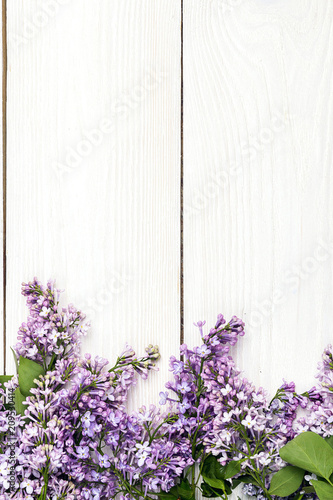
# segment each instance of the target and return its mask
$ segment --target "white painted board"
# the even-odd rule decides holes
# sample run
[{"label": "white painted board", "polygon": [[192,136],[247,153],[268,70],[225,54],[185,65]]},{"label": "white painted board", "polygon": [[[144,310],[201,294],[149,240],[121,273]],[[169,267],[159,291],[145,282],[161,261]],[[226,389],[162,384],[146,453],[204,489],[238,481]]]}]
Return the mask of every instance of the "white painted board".
[{"label": "white painted board", "polygon": [[[53,276],[66,291],[65,299],[87,310],[94,324],[84,349],[113,358],[127,339],[141,352],[148,342],[159,343],[162,351],[161,372],[136,393],[135,405],[152,400],[168,377],[168,356],[179,349],[180,154],[180,2],[176,0],[101,0],[97,3],[86,0],[56,0],[48,2],[12,0],[8,3],[8,138],[7,321],[8,345],[15,342],[17,328],[27,315],[19,284],[37,275],[43,280]],[[317,0],[184,0],[184,263],[185,341],[195,346],[200,340],[192,322],[204,318],[211,327],[218,312],[244,318],[248,332],[235,350],[238,364],[248,378],[274,392],[284,378],[295,381],[300,391],[310,387],[323,347],[331,341],[330,324],[333,301],[332,276],[333,229],[331,124],[333,111],[331,84],[333,68],[332,36],[333,4]],[[14,369],[10,352],[7,372]]]},{"label": "white painted board", "polygon": [[217,313],[222,312],[229,318],[235,313],[245,320],[247,333],[236,349],[238,365],[251,380],[273,392],[282,382],[282,378],[295,381],[301,391],[313,386],[317,363],[326,344],[332,341],[331,325],[333,305],[333,224],[332,137],[333,4],[329,2],[296,0],[292,1],[184,0],[184,193],[185,215],[184,246],[185,321],[186,341],[196,344],[199,340],[192,321],[205,318],[212,327]]},{"label": "white painted board", "polygon": [[[65,291],[64,302],[71,302],[86,311],[92,322],[92,328],[83,349],[114,360],[127,341],[141,354],[149,343],[159,343],[163,358],[160,374],[153,374],[151,383],[142,384],[135,394],[135,406],[147,401],[147,394],[154,401],[168,376],[168,356],[179,347],[179,232],[180,146],[180,9],[178,0],[146,0],[56,1],[54,11],[39,1],[11,0],[8,4],[8,221],[7,310],[8,344],[14,343],[19,324],[26,318],[24,299],[20,295],[20,283],[36,276],[45,281],[52,276]],[[11,357],[9,368],[14,369]]]},{"label": "white painted board", "polygon": [[300,392],[315,385],[316,367],[324,347],[333,340],[331,329],[333,302],[333,213],[332,146],[333,4],[329,2],[296,0],[184,0],[184,203],[185,207],[184,240],[185,340],[190,345],[198,345],[201,341],[192,320],[206,319],[209,327],[213,326],[217,313],[222,312],[228,319],[235,313],[246,321],[246,335],[233,350],[238,366],[247,378],[264,387],[273,395],[284,379],[294,380]]}]

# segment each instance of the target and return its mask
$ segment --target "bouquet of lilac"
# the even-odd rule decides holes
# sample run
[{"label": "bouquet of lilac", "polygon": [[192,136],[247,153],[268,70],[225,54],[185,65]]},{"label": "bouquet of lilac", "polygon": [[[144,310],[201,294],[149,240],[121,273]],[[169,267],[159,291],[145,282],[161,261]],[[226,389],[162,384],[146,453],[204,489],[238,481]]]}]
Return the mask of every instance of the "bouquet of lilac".
[{"label": "bouquet of lilac", "polygon": [[[284,383],[270,402],[263,388],[256,389],[237,369],[229,351],[244,333],[244,323],[234,316],[227,324],[221,313],[215,325],[208,333],[204,333],[205,322],[197,322],[202,344],[192,350],[183,344],[180,358],[171,357],[169,366],[174,378],[166,384],[166,390],[160,393],[160,409],[150,404],[132,413],[127,410],[126,403],[130,389],[135,386],[138,375],[146,379],[160,357],[158,346],[149,345],[144,356],[138,358],[130,345],[121,353],[113,366],[103,358],[80,354],[80,341],[89,328],[84,315],[70,304],[66,309],[59,307],[59,291],[51,281],[45,287],[36,280],[21,287],[29,309],[28,321],[20,327],[14,352],[17,368],[17,376],[0,376],[0,500],[99,500],[117,497],[123,500],[137,499],[194,500],[200,492],[203,497],[228,499],[234,489],[242,485],[243,495],[260,499],[332,499],[333,447],[333,354],[330,346],[325,350],[318,374],[318,386],[301,395],[297,394],[293,383]],[[325,449],[326,453],[316,453],[316,446]],[[298,407],[303,409],[302,416],[298,418]],[[311,460],[307,462],[304,455],[310,456]]]}]

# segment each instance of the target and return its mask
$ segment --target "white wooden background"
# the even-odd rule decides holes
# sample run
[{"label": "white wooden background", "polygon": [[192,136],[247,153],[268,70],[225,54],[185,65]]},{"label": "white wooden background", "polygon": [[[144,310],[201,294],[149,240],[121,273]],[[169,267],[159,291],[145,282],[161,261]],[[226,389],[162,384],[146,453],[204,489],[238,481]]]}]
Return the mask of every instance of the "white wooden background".
[{"label": "white wooden background", "polygon": [[247,323],[247,334],[236,349],[238,364],[249,378],[273,391],[284,378],[296,381],[300,391],[313,385],[317,362],[325,345],[332,341],[333,279],[333,207],[332,154],[333,94],[331,87],[333,68],[333,2],[318,0],[183,0],[183,48],[181,42],[181,0],[7,0],[7,67],[6,288],[6,371],[11,374],[14,368],[9,346],[15,343],[17,329],[27,315],[19,284],[36,276],[44,281],[53,276],[66,291],[64,299],[86,309],[93,325],[84,349],[113,359],[127,340],[141,353],[149,342],[161,345],[160,372],[138,387],[134,405],[156,400],[168,375],[168,356],[178,351],[180,336],[181,270],[180,253],[181,130],[181,56],[183,50],[183,77],[184,315],[185,341],[192,346],[200,341],[192,322],[204,318],[211,327],[218,312],[240,315]]}]

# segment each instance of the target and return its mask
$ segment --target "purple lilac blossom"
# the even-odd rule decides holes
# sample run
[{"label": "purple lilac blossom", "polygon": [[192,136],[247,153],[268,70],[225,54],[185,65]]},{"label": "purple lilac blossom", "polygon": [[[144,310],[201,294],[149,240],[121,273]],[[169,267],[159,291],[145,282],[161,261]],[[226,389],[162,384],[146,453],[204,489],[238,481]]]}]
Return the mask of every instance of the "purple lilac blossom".
[{"label": "purple lilac blossom", "polygon": [[66,308],[60,308],[59,301],[61,290],[55,288],[55,282],[49,281],[45,288],[35,277],[34,280],[26,284],[22,283],[22,295],[26,296],[26,301],[29,311],[27,322],[22,324],[18,332],[18,341],[15,347],[17,359],[21,356],[31,359],[41,364],[46,368],[50,370],[54,367],[54,362],[56,355],[65,358],[73,356],[79,352],[80,348],[81,338],[86,335],[90,325],[85,322],[85,315],[79,311],[71,304]]},{"label": "purple lilac blossom", "polygon": [[[51,281],[45,287],[36,280],[21,287],[29,309],[29,319],[19,329],[16,357],[27,357],[43,365],[46,373],[40,377],[26,401],[25,416],[17,415],[15,421],[16,442],[15,453],[15,493],[10,492],[10,438],[8,432],[8,411],[4,405],[5,391],[0,385],[0,433],[2,452],[0,456],[0,500],[38,500],[42,494],[47,500],[101,500],[119,495],[120,500],[153,499],[159,493],[168,491],[208,454],[214,455],[222,464],[241,460],[241,474],[250,474],[255,470],[261,476],[262,486],[244,485],[244,493],[260,500],[265,498],[271,474],[285,465],[278,455],[279,448],[300,432],[310,430],[326,437],[333,435],[333,348],[329,345],[318,368],[318,385],[302,395],[296,393],[295,384],[284,382],[270,403],[263,388],[256,389],[236,368],[229,351],[244,333],[244,323],[235,316],[227,323],[220,313],[214,328],[205,334],[203,321],[196,322],[201,338],[201,344],[191,350],[184,344],[181,348],[181,359],[170,357],[170,369],[174,378],[166,384],[167,391],[160,392],[160,404],[165,407],[163,412],[152,405],[131,413],[127,412],[126,405],[129,392],[136,382],[136,374],[146,379],[159,357],[158,346],[148,345],[145,357],[137,358],[133,349],[127,345],[112,368],[106,359],[80,355],[80,341],[88,327],[83,314],[71,305],[66,308],[59,309],[59,291]],[[17,389],[17,376],[3,385],[7,389]],[[298,408],[303,408],[303,417],[297,417]]]},{"label": "purple lilac blossom", "polygon": [[[5,452],[0,454],[0,500],[12,498],[28,500],[36,500],[41,495],[48,500],[73,500],[110,498],[125,488],[124,481],[133,481],[137,475],[143,478],[143,488],[155,490],[162,483],[165,488],[174,481],[177,473],[187,465],[186,449],[180,439],[168,444],[166,437],[141,451],[135,445],[147,441],[147,421],[160,423],[160,418],[152,409],[148,410],[151,418],[139,419],[137,415],[129,415],[126,410],[127,393],[136,384],[136,372],[145,379],[159,357],[158,346],[148,346],[146,356],[137,358],[132,348],[127,346],[112,368],[108,367],[108,361],[97,356],[93,361],[88,353],[83,358],[79,355],[80,337],[85,333],[87,326],[83,321],[85,317],[71,305],[59,311],[58,306],[59,292],[50,281],[45,289],[36,279],[31,283],[23,285],[23,293],[27,298],[29,317],[27,323],[21,326],[16,351],[17,357],[24,356],[44,365],[47,372],[36,381],[36,388],[32,388],[26,400],[25,416],[16,415],[15,483],[13,492],[9,483],[10,437],[8,433],[8,412],[3,405],[5,391],[0,387],[0,421],[1,445]],[[18,381],[16,376],[4,385],[15,390],[18,386]],[[165,464],[170,461],[170,475],[164,473]],[[156,462],[157,475],[152,472]],[[134,470],[135,459],[137,464]]]}]

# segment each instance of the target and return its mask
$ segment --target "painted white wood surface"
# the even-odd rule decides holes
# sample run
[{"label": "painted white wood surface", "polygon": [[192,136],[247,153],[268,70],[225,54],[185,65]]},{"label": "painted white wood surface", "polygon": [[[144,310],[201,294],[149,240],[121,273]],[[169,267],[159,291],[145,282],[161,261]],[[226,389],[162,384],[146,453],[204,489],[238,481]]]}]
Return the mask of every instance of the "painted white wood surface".
[{"label": "painted white wood surface", "polygon": [[[43,281],[52,276],[66,292],[64,298],[85,310],[93,325],[84,349],[114,360],[127,341],[142,354],[147,343],[159,343],[163,356],[160,373],[152,375],[150,384],[144,382],[136,392],[135,405],[156,400],[168,375],[168,356],[179,347],[179,275],[180,55],[180,9],[178,0],[103,0],[96,2],[79,0],[47,2],[12,0],[8,3],[8,264],[7,314],[8,344],[14,343],[20,322],[26,318],[24,299],[20,295],[20,283],[36,275]],[[14,370],[11,357],[9,367]]]},{"label": "painted white wood surface", "polygon": [[[64,299],[86,309],[94,324],[84,348],[113,359],[127,339],[141,352],[149,341],[160,344],[163,356],[159,374],[137,392],[136,403],[152,401],[168,376],[167,357],[178,350],[179,337],[180,11],[180,0],[44,0],[9,0],[8,5],[8,151],[7,318],[8,346],[15,342],[17,329],[26,316],[23,298],[19,298],[21,280],[56,278],[59,286],[67,289]],[[273,392],[285,377],[296,381],[300,391],[313,385],[316,366],[324,346],[332,340],[330,324],[333,301],[332,166],[332,39],[333,3],[315,0],[184,0],[184,200],[185,340],[194,346],[200,341],[192,322],[204,318],[211,327],[218,312],[242,317],[247,322],[247,334],[236,349],[238,363],[248,377]],[[7,373],[14,369],[10,352]]]},{"label": "painted white wood surface", "polygon": [[295,381],[300,391],[313,386],[317,363],[326,344],[333,341],[331,326],[333,305],[332,270],[333,235],[332,128],[333,121],[332,90],[333,62],[333,3],[316,0],[273,1],[261,0],[184,0],[184,201],[185,205],[184,264],[186,341],[191,344],[199,340],[192,323],[194,319],[206,319],[211,327],[219,311],[229,317],[235,313],[245,320],[247,333],[236,349],[238,365],[249,379],[273,392],[282,382],[282,378]]},{"label": "painted white wood surface", "polygon": [[209,327],[213,325],[217,312],[223,312],[228,318],[235,313],[245,320],[247,333],[234,350],[238,364],[247,378],[267,388],[272,395],[283,379],[294,380],[301,391],[312,387],[317,364],[325,345],[333,340],[331,329],[333,302],[332,258],[333,248],[332,149],[333,3],[316,0],[184,0],[184,197],[185,209],[184,244],[185,341],[196,346],[200,339],[192,320],[206,319]]}]

